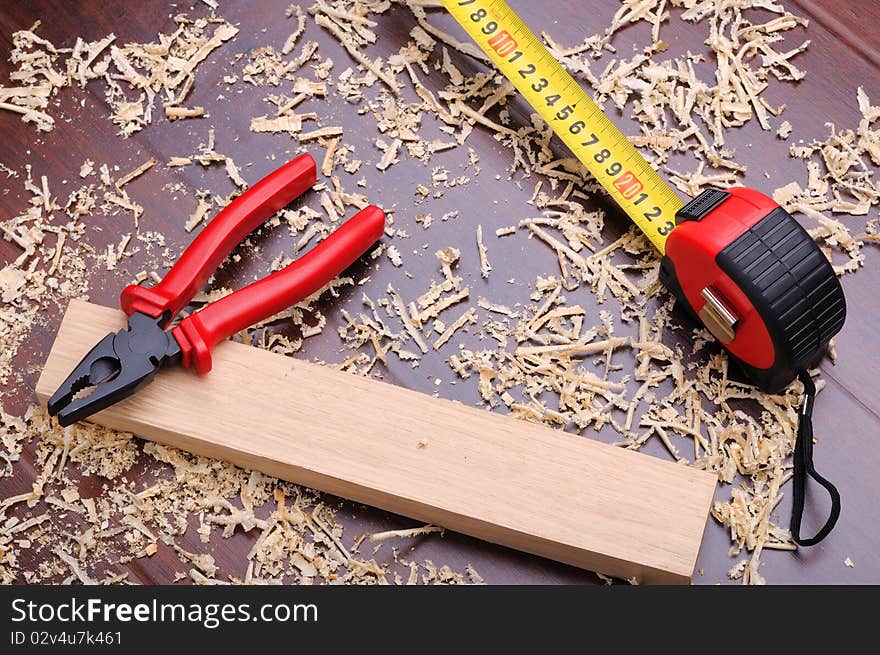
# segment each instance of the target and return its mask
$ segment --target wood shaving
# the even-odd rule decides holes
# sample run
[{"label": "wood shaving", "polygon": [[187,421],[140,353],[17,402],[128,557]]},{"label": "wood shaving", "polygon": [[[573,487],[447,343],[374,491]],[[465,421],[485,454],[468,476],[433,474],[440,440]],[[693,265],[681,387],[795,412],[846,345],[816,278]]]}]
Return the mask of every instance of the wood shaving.
[{"label": "wood shaving", "polygon": [[116,187],[121,190],[121,188],[144,173],[157,163],[156,157],[152,157],[136,168],[116,181]]},{"label": "wood shaving", "polygon": [[386,251],[389,259],[395,267],[400,267],[403,263],[402,258],[400,253],[396,246],[390,245]]},{"label": "wood shaving", "polygon": [[256,117],[251,119],[250,128],[252,132],[269,132],[273,133],[286,132],[293,136],[302,130],[302,117],[295,114],[291,114],[270,119],[265,116]]},{"label": "wood shaving", "polygon": [[[350,24],[362,18],[347,12],[334,11],[320,0],[308,10],[315,15],[315,20],[317,24],[331,33],[356,61],[385,84],[395,94],[399,93],[399,87],[393,76],[382,69],[382,62],[380,58],[372,61],[360,52],[358,46],[370,39],[361,36],[364,32],[350,28]],[[349,30],[345,31],[334,21],[349,22]]]},{"label": "wood shaving", "polygon": [[433,349],[438,350],[449,341],[456,332],[468,323],[473,324],[477,322],[478,318],[475,309],[469,309],[447,326],[433,344]]},{"label": "wood shaving", "polygon": [[144,210],[142,206],[130,199],[125,191],[121,191],[120,193],[111,193],[109,192],[104,194],[104,200],[110,204],[131,212],[136,220],[142,215]]},{"label": "wood shaving", "polygon": [[[288,36],[282,48],[282,54],[286,55],[290,53],[295,46],[297,41],[304,31],[305,30],[306,18],[304,13],[300,6],[291,5],[297,21],[297,26],[293,32]],[[288,11],[288,18],[292,14]]]},{"label": "wood shaving", "polygon": [[376,166],[380,171],[384,171],[392,164],[397,162],[399,149],[402,144],[401,139],[394,139],[391,144],[385,144],[382,140],[377,140],[377,147],[385,152]]},{"label": "wood shaving", "polygon": [[478,306],[491,312],[499,313],[512,318],[516,318],[520,315],[508,307],[504,305],[496,303],[492,303],[481,296],[478,300]]},{"label": "wood shaving", "polygon": [[165,105],[165,115],[170,120],[177,120],[195,117],[201,117],[206,116],[204,107],[200,106],[188,107],[180,107]]},{"label": "wood shaving", "polygon": [[184,228],[187,232],[191,232],[195,227],[199,225],[207,214],[212,205],[199,198],[198,206],[186,221]]},{"label": "wood shaving", "polygon": [[790,122],[786,120],[782,122],[779,128],[776,133],[779,138],[785,140],[791,135],[793,128]]},{"label": "wood shaving", "polygon": [[343,133],[343,128],[339,126],[337,127],[328,127],[322,128],[306,133],[299,135],[300,142],[305,142],[318,139],[324,139],[332,137],[340,137]]},{"label": "wood shaving", "polygon": [[480,261],[481,275],[484,278],[488,278],[492,268],[488,258],[488,250],[483,242],[482,224],[477,225],[476,237],[477,247]]},{"label": "wood shaving", "polygon": [[431,525],[424,525],[426,526],[408,529],[394,530],[378,533],[374,533],[369,536],[370,543],[381,543],[390,539],[402,539],[415,537],[433,533],[444,533],[444,528]]}]

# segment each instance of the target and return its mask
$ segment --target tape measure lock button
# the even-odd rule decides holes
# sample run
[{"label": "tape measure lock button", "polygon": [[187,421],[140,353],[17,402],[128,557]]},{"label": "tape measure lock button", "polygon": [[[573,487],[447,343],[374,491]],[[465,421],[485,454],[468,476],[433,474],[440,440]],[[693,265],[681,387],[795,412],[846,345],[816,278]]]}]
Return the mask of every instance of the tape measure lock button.
[{"label": "tape measure lock button", "polygon": [[699,221],[723,202],[731,196],[728,192],[716,189],[707,189],[701,193],[695,198],[689,202],[677,212],[676,216],[677,222],[694,221]]},{"label": "tape measure lock button", "polygon": [[703,192],[679,211],[679,223],[669,236],[661,269],[662,280],[684,306],[703,323],[740,365],[752,382],[768,392],[778,392],[794,380],[798,371],[815,363],[825,353],[829,341],[843,326],[846,310],[842,288],[828,260],[803,227],[783,208],[761,192],[741,187],[725,191],[713,190]]}]

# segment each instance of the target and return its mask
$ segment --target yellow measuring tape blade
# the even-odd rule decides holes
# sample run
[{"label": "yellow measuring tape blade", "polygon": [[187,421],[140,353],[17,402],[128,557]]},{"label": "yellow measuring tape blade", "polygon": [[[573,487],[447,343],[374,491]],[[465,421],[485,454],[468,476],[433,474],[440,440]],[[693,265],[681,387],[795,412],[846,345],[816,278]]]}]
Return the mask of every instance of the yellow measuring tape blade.
[{"label": "yellow measuring tape blade", "polygon": [[444,6],[576,156],[661,252],[665,253],[665,239],[675,225],[675,212],[684,205],[672,188],[665,182],[579,85],[547,50],[535,35],[503,0],[441,0]]}]

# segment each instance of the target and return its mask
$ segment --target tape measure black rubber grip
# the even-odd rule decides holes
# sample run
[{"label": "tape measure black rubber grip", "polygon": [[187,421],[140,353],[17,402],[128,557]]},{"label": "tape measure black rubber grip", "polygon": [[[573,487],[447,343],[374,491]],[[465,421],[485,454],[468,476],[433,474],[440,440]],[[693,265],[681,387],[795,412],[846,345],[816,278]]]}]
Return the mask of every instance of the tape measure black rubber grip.
[{"label": "tape measure black rubber grip", "polygon": [[[784,209],[762,194],[746,189],[721,190],[706,190],[677,213],[679,225],[669,238],[661,269],[661,280],[695,316],[701,309],[700,293],[705,287],[721,288],[741,322],[762,322],[769,340],[751,337],[749,343],[737,344],[739,337],[725,346],[750,380],[767,392],[778,393],[797,377],[798,372],[816,364],[826,352],[830,339],[844,326],[846,306],[842,288],[827,258],[802,226]],[[696,251],[696,244],[701,240],[700,229],[717,230],[711,221],[732,202],[740,202],[732,209],[741,220],[745,215],[744,207],[752,209],[756,214],[767,213],[753,221],[747,217],[739,234],[715,250],[709,250],[718,269],[713,276],[708,266],[700,265],[700,279],[690,273],[682,280],[677,270],[693,263],[691,259],[708,254]],[[722,214],[717,217],[730,229],[731,216]],[[743,300],[733,297],[730,286],[743,295]],[[681,239],[686,230],[688,241]]]}]

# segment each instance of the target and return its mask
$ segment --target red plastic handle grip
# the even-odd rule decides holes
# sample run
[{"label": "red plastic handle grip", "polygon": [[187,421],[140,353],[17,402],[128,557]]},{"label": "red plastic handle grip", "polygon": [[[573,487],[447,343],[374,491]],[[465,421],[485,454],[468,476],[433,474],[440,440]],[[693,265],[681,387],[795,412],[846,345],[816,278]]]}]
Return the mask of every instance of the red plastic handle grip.
[{"label": "red plastic handle grip", "polygon": [[120,299],[123,311],[128,315],[138,311],[156,318],[168,310],[173,318],[188,303],[237,244],[275,213],[314,185],[316,181],[316,163],[309,154],[302,154],[265,177],[228,205],[200,232],[159,284],[152,288],[130,285],[123,290]]},{"label": "red plastic handle grip", "polygon": [[181,348],[183,365],[195,368],[200,375],[211,370],[211,348],[222,340],[297,303],[320,289],[348,267],[383,235],[385,215],[381,208],[371,205],[359,212],[306,254],[280,271],[247,286],[211,304],[180,322],[171,332]]}]

